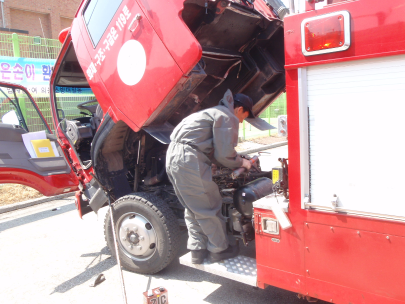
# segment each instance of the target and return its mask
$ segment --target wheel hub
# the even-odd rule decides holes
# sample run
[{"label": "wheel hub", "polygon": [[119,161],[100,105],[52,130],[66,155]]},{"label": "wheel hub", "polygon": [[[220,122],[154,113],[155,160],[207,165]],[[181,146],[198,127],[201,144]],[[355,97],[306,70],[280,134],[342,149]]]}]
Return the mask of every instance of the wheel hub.
[{"label": "wheel hub", "polygon": [[135,245],[139,243],[139,237],[137,233],[131,233],[128,238],[130,243]]},{"label": "wheel hub", "polygon": [[122,248],[126,254],[135,259],[146,259],[155,252],[156,242],[156,237],[155,232],[153,227],[147,219],[141,215],[134,213],[127,213],[122,216],[117,222],[117,229],[119,236],[119,243]]}]

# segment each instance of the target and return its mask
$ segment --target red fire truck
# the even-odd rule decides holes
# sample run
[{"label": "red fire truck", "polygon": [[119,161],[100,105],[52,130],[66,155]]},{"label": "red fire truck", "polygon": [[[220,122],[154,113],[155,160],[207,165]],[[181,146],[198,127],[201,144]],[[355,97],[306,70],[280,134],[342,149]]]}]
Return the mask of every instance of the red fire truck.
[{"label": "red fire truck", "polygon": [[[405,267],[400,259],[405,249],[405,207],[397,200],[402,181],[399,177],[405,165],[401,160],[402,143],[398,139],[402,110],[401,93],[405,76],[404,1],[393,0],[388,3],[373,1],[296,1],[291,3],[292,13],[283,20],[286,9],[279,1],[245,0],[126,0],[118,1],[84,0],[77,12],[72,26],[60,35],[63,45],[52,74],[50,85],[51,106],[56,136],[52,134],[31,97],[23,88],[0,83],[2,107],[7,104],[17,120],[4,119],[0,125],[0,183],[21,183],[32,187],[47,195],[76,191],[76,205],[80,216],[105,206],[109,198],[113,203],[120,259],[125,268],[140,273],[154,273],[166,267],[176,256],[183,211],[166,176],[164,158],[171,129],[184,117],[198,110],[216,105],[228,88],[234,93],[242,92],[254,98],[254,114],[259,114],[286,89],[288,105],[289,158],[281,160],[282,166],[269,172],[257,168],[234,179],[229,168],[220,168],[212,175],[224,198],[223,213],[229,219],[227,225],[229,234],[256,248],[256,259],[240,256],[234,260],[194,267],[262,288],[271,285],[292,291],[308,299],[320,299],[335,303],[405,303],[402,277]],[[48,158],[31,158],[20,136],[32,132],[20,104],[21,94],[26,94],[32,111],[48,132],[46,136],[58,149],[60,156]],[[105,224],[106,241],[114,255],[112,228],[107,216]],[[92,97],[85,101],[64,94],[91,89]],[[191,265],[187,255],[180,258],[181,263]],[[381,176],[386,176],[387,184],[381,183]]]}]

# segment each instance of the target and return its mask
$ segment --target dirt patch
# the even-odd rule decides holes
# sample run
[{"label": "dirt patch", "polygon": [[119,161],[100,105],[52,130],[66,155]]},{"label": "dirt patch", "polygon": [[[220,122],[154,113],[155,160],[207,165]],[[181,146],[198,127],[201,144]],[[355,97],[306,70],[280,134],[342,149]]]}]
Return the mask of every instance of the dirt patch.
[{"label": "dirt patch", "polygon": [[0,206],[1,206],[24,201],[44,196],[36,190],[32,188],[23,185],[15,184],[7,184],[5,185],[0,185]]}]

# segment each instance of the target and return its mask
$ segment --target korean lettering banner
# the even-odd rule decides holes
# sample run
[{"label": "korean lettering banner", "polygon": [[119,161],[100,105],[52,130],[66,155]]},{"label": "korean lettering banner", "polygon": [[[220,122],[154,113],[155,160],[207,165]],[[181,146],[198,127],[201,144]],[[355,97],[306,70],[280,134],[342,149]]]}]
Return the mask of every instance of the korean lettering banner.
[{"label": "korean lettering banner", "polygon": [[[6,82],[18,84],[26,87],[31,94],[36,97],[41,96],[49,96],[49,82],[53,66],[56,60],[54,59],[38,59],[32,58],[12,57],[0,56],[0,80]],[[64,88],[60,87],[56,89],[56,93],[62,93],[85,94],[92,93],[90,89],[69,88],[69,92]]]}]

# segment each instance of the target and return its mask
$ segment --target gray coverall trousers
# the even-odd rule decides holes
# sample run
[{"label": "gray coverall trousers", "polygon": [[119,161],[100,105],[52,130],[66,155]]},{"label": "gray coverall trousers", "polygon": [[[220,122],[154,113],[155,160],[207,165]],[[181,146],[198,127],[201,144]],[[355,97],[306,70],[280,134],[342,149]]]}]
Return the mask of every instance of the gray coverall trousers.
[{"label": "gray coverall trousers", "polygon": [[226,233],[225,220],[221,213],[222,203],[222,199],[217,185],[212,180],[211,162],[205,154],[186,144],[176,142],[172,142],[169,146],[167,153],[168,157],[166,167],[169,178],[174,187],[177,196],[181,203],[185,208],[185,219],[189,234],[187,248],[191,250],[207,249],[212,252],[219,252],[226,249],[229,244]]}]

